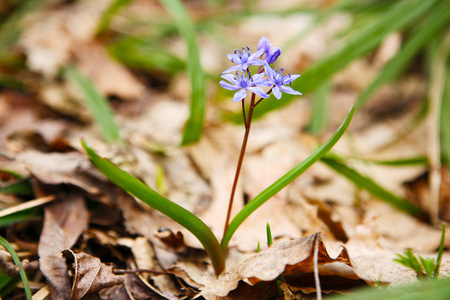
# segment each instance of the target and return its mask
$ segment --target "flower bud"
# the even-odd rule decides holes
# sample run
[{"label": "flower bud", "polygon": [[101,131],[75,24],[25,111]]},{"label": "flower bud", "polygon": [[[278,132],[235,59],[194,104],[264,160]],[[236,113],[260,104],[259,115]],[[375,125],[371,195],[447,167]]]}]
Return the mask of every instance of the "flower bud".
[{"label": "flower bud", "polygon": [[281,53],[281,49],[277,47],[272,47],[268,52],[266,57],[266,61],[270,64],[274,63],[280,55]]},{"label": "flower bud", "polygon": [[271,48],[271,45],[267,37],[263,36],[260,40],[258,44],[258,50],[264,49],[264,54],[267,54]]}]

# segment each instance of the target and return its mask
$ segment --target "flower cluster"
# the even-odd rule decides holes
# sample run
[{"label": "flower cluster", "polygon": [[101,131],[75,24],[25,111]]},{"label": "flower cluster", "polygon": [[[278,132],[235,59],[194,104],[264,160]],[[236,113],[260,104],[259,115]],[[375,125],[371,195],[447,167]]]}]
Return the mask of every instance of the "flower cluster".
[{"label": "flower cluster", "polygon": [[[275,62],[281,53],[281,49],[277,47],[272,47],[269,41],[266,37],[262,37],[259,42],[257,51],[252,54],[249,52],[250,48],[245,46],[241,50],[237,50],[232,54],[228,54],[228,58],[236,65],[224,71],[221,78],[226,79],[219,82],[223,88],[230,90],[237,91],[233,97],[233,101],[240,101],[246,97],[250,92],[262,98],[268,98],[271,91],[278,100],[282,97],[282,92],[294,95],[303,95],[299,92],[294,90],[290,86],[294,80],[301,76],[299,75],[282,75],[283,71],[282,67],[278,72],[278,68],[272,69],[269,65]],[[251,66],[259,66],[258,74],[252,75],[248,68]],[[270,87],[269,92],[265,92],[261,87]]]}]

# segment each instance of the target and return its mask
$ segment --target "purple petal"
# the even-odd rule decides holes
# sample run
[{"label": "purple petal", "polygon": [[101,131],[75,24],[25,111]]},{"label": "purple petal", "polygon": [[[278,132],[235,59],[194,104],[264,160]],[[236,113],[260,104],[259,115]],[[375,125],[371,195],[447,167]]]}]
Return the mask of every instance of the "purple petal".
[{"label": "purple petal", "polygon": [[228,54],[227,57],[233,62],[240,62],[240,58],[239,55],[235,54]]},{"label": "purple petal", "polygon": [[301,95],[303,94],[299,92],[294,90],[291,87],[283,86],[278,87],[284,92],[289,94],[296,95]]},{"label": "purple petal", "polygon": [[241,66],[243,65],[236,65],[224,71],[222,74],[228,73],[240,70],[242,69]]},{"label": "purple petal", "polygon": [[288,75],[286,76],[289,76],[285,79],[283,79],[283,83],[285,84],[289,84],[293,82],[293,81],[301,76],[302,75],[295,74],[290,76]]},{"label": "purple petal", "polygon": [[242,89],[237,92],[236,92],[234,96],[233,101],[236,102],[241,100],[247,96],[247,91],[244,89]]},{"label": "purple petal", "polygon": [[274,86],[272,89],[272,92],[277,99],[280,99],[282,95],[279,87],[278,86]]},{"label": "purple petal", "polygon": [[254,60],[249,60],[247,64],[250,65],[264,65],[264,61],[260,59],[252,59]]},{"label": "purple petal", "polygon": [[256,82],[260,80],[264,77],[264,74],[260,73],[261,74],[256,74],[252,76],[253,83],[254,82]]},{"label": "purple petal", "polygon": [[271,47],[271,45],[267,37],[263,36],[259,41],[257,50],[264,50],[263,54],[264,53],[267,53]]},{"label": "purple petal", "polygon": [[238,84],[238,78],[237,80],[236,75],[229,73],[223,75],[220,77],[226,80],[227,80],[233,84]]},{"label": "purple petal", "polygon": [[254,60],[258,57],[264,54],[265,50],[264,52],[264,49],[261,49],[257,51],[251,55],[250,56],[248,60],[250,61]]},{"label": "purple petal", "polygon": [[224,88],[230,90],[237,90],[241,88],[240,86],[236,85],[232,85],[224,81],[220,81],[219,84]]},{"label": "purple petal", "polygon": [[247,90],[250,91],[255,94],[263,98],[267,98],[270,96],[264,92],[264,90],[258,87],[248,87]]},{"label": "purple petal", "polygon": [[268,79],[262,79],[256,82],[254,82],[255,85],[261,87],[269,87],[275,84],[270,80]]},{"label": "purple petal", "polygon": [[281,53],[281,49],[277,47],[272,47],[267,54],[266,59],[266,61],[270,64],[274,63],[280,55]]}]

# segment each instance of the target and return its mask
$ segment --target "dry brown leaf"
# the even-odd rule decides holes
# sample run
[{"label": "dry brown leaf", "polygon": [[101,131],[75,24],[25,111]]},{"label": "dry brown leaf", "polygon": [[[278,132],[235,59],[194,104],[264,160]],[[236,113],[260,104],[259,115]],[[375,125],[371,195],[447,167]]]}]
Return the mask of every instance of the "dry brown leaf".
[{"label": "dry brown leaf", "polygon": [[28,20],[28,23],[24,32],[21,36],[20,44],[24,49],[27,55],[27,63],[30,69],[42,73],[47,77],[54,77],[61,66],[68,63],[71,55],[71,51],[84,41],[92,39],[95,33],[96,27],[103,12],[111,2],[111,0],[88,1],[84,0],[75,2],[71,5],[59,6],[61,7],[41,11]]},{"label": "dry brown leaf", "polygon": [[96,88],[104,95],[113,95],[125,100],[135,100],[142,97],[145,89],[145,86],[135,79],[129,70],[111,58],[101,44],[93,42],[88,42],[90,43],[78,44],[74,51],[75,56],[78,60],[80,70],[92,80]]},{"label": "dry brown leaf", "polygon": [[40,258],[39,261],[41,270],[51,287],[52,298],[65,300],[71,298],[71,282],[68,276],[66,265],[61,253],[65,249],[72,247],[82,232],[87,229],[88,223],[88,213],[85,206],[83,197],[77,189],[71,188],[66,193],[61,188],[55,194],[58,200],[47,205],[44,210],[44,224],[39,243],[38,253]]},{"label": "dry brown leaf", "polygon": [[87,176],[83,171],[93,174],[99,174],[99,172],[94,169],[85,154],[75,152],[65,153],[45,153],[29,150],[16,155],[16,160],[26,166],[34,176],[35,176],[42,182],[46,184],[60,184],[62,183],[75,185],[93,194],[99,193],[99,190],[93,182],[91,176]]},{"label": "dry brown leaf", "polygon": [[319,249],[318,264],[322,265],[333,262],[342,262],[348,265],[351,263],[345,250],[343,251],[334,259],[329,256],[319,234],[319,233],[310,236],[285,242],[277,243],[246,260],[232,270],[224,273],[215,281],[208,282],[202,290],[201,294],[207,296],[213,295],[218,296],[226,296],[230,291],[235,289],[241,280],[254,284],[260,281],[270,281],[275,279],[284,272],[284,274],[307,273],[312,272],[314,268],[313,261],[314,244],[316,239],[319,239]]},{"label": "dry brown leaf", "polygon": [[73,286],[71,292],[71,298],[78,300],[86,296],[86,295],[98,292],[103,289],[122,284],[125,279],[123,275],[117,275],[113,273],[113,268],[101,262],[99,258],[90,255],[85,253],[74,253],[71,249],[67,249],[62,252],[73,272]]}]

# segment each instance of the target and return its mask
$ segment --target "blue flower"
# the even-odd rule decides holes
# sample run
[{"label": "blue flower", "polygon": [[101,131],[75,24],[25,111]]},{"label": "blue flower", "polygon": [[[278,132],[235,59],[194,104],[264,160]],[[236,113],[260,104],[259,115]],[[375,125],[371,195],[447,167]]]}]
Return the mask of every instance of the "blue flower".
[{"label": "blue flower", "polygon": [[267,86],[267,84],[273,85],[272,90],[273,93],[276,98],[279,99],[281,98],[283,92],[294,95],[302,95],[302,93],[294,90],[290,87],[284,85],[291,85],[294,80],[301,76],[297,74],[291,75],[290,74],[282,76],[283,69],[280,69],[280,73],[276,70],[278,69],[272,70],[269,65],[266,61],[265,66],[265,72],[268,78],[263,80],[262,84],[260,83],[261,86]]},{"label": "blue flower", "polygon": [[223,72],[223,74],[241,70],[247,70],[249,66],[254,65],[263,65],[264,61],[258,58],[259,57],[264,54],[264,50],[262,49],[252,54],[250,54],[249,49],[249,47],[243,47],[242,50],[235,50],[234,54],[228,54],[227,56],[232,62],[238,64]]},{"label": "blue flower", "polygon": [[250,78],[250,74],[245,75],[245,73],[241,75],[236,71],[236,76],[232,74],[225,74],[220,77],[230,82],[220,81],[220,85],[225,89],[237,91],[234,96],[233,101],[239,101],[243,99],[247,96],[247,92],[249,91],[263,98],[267,98],[270,96],[264,92],[266,91],[257,86],[267,86],[267,79],[262,79],[265,74],[256,74],[251,77]]},{"label": "blue flower", "polygon": [[281,49],[277,47],[272,47],[267,37],[263,36],[260,40],[258,44],[258,50],[264,50],[263,54],[260,55],[266,54],[265,59],[269,64],[271,64],[275,62],[280,55],[281,53]]}]

